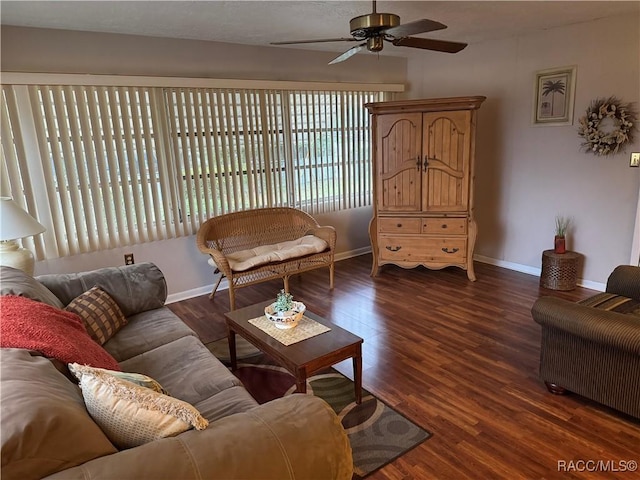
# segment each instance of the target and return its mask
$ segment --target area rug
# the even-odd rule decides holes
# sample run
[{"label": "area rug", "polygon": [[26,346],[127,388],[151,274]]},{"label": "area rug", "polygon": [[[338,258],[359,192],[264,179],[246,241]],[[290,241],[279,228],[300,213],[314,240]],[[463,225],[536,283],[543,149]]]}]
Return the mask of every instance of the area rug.
[{"label": "area rug", "polygon": [[[340,418],[349,438],[353,454],[355,473],[353,479],[362,479],[429,438],[431,433],[421,428],[363,389],[363,396],[361,405],[356,405],[353,382],[332,368],[311,376],[307,382],[307,393],[315,395],[325,400],[334,410]],[[255,399],[261,404],[291,394],[295,391],[295,378],[284,369],[243,339],[236,336],[236,346],[238,361],[238,369],[235,373]],[[227,338],[207,344],[208,349],[225,364],[229,365],[229,359]]]}]

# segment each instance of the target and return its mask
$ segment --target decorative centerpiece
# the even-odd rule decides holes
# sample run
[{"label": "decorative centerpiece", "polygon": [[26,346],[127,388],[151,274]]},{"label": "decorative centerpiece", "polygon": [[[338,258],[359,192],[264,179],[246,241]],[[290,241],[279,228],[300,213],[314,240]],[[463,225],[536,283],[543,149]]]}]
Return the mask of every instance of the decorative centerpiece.
[{"label": "decorative centerpiece", "polygon": [[304,314],[306,307],[302,302],[294,301],[292,294],[288,293],[283,289],[277,294],[276,301],[265,308],[265,315],[278,329],[288,329],[293,328],[298,325]]}]

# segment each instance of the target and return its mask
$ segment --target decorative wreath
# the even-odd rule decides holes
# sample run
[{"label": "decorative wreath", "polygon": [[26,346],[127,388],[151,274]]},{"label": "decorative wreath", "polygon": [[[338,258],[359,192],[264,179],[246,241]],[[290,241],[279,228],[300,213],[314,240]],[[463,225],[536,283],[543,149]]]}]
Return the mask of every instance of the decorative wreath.
[{"label": "decorative wreath", "polygon": [[[599,98],[591,102],[585,116],[579,119],[579,135],[585,139],[582,145],[587,151],[600,156],[612,155],[618,153],[619,149],[629,142],[633,142],[633,134],[636,128],[636,113],[632,104],[623,103],[614,96],[607,99]],[[601,122],[608,118],[613,120],[614,127],[608,131],[601,129]]]}]

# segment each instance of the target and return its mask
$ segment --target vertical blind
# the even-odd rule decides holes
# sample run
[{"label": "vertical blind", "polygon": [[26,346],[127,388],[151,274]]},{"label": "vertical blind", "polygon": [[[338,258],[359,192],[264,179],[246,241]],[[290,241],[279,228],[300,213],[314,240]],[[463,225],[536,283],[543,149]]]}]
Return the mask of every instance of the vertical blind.
[{"label": "vertical blind", "polygon": [[385,99],[384,91],[351,91],[63,85],[2,85],[2,189],[47,227],[47,241],[37,240],[32,246],[38,259],[59,257],[194,234],[202,222],[213,216],[243,209],[291,205],[313,214],[370,205],[371,189],[369,119],[363,104]]}]

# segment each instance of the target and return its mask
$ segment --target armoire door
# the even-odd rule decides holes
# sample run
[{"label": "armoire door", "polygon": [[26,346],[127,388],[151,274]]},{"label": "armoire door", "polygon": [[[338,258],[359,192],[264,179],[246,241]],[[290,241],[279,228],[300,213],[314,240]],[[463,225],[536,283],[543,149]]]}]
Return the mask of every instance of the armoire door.
[{"label": "armoire door", "polygon": [[421,157],[422,141],[422,113],[409,113],[407,114],[398,114],[380,115],[377,119],[377,136],[376,155],[377,173],[376,177],[377,199],[377,209],[382,212],[417,212],[421,210],[422,196],[421,191],[422,161]]},{"label": "armoire door", "polygon": [[471,111],[459,111],[431,112],[423,114],[423,165],[426,158],[427,166],[423,169],[422,190],[422,210],[429,212],[466,212],[469,204],[469,192],[470,136],[469,132],[471,117]]}]

